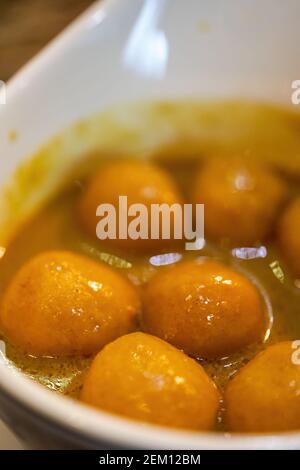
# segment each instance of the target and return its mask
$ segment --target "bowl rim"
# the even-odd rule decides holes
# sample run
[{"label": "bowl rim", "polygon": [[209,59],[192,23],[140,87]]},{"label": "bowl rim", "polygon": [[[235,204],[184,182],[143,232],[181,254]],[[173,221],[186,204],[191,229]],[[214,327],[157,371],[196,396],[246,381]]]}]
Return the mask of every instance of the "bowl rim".
[{"label": "bowl rim", "polygon": [[[0,394],[4,401],[9,402],[16,408],[26,412],[31,420],[35,420],[40,426],[51,427],[54,433],[68,438],[80,445],[85,444],[89,446],[96,447],[105,443],[112,447],[158,449],[198,449],[202,450],[255,449],[291,449],[300,448],[300,432],[296,431],[263,435],[255,434],[250,435],[213,432],[195,432],[178,430],[134,421],[91,408],[74,400],[55,394],[24,376],[2,359],[0,363]],[[102,0],[94,3],[90,7],[31,60],[8,82],[7,91],[12,95],[18,90],[18,82],[25,74],[29,77],[42,67],[49,54],[55,55],[61,46],[68,43],[85,28],[89,16],[99,11],[111,14],[121,4],[121,0]]]},{"label": "bowl rim", "polygon": [[300,433],[295,431],[271,434],[236,434],[207,431],[203,432],[183,431],[131,420],[98,410],[64,396],[57,394],[34,382],[9,365],[2,359],[0,365],[0,394],[3,399],[10,402],[14,406],[30,414],[30,419],[37,422],[41,425],[52,429],[52,431],[80,444],[96,447],[105,443],[115,448],[174,449],[226,450],[231,449],[239,450],[244,449],[292,449],[299,448],[300,440]]}]

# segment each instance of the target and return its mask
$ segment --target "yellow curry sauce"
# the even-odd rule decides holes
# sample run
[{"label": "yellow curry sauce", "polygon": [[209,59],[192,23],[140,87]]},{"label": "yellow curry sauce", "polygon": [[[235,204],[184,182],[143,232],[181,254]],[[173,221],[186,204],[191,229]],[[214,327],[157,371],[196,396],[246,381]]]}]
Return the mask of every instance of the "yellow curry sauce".
[{"label": "yellow curry sauce", "polygon": [[[199,360],[222,392],[229,379],[260,350],[269,345],[282,340],[300,338],[300,321],[298,309],[300,294],[300,288],[287,267],[272,237],[262,245],[253,247],[222,247],[208,241],[203,249],[199,251],[171,250],[137,255],[131,252],[113,249],[104,242],[94,242],[81,230],[76,212],[78,201],[85,187],[89,172],[93,175],[93,168],[106,162],[106,154],[91,163],[89,170],[67,183],[64,189],[20,227],[6,248],[0,262],[0,296],[14,274],[24,262],[39,252],[54,249],[71,250],[109,264],[129,278],[129,280],[140,288],[158,271],[165,269],[164,264],[200,257],[210,257],[220,260],[245,274],[256,283],[268,307],[267,312],[270,330],[266,335],[265,343],[249,347],[232,355],[216,360]],[[26,355],[10,344],[6,342],[6,357],[27,375],[50,389],[76,398],[82,385],[83,376],[93,358],[37,358]],[[179,143],[176,151],[176,141],[156,151],[148,152],[147,158],[152,159],[171,173],[183,191],[184,196],[188,197],[192,179],[199,164],[197,152],[204,158],[210,154],[206,145],[202,147],[200,137],[197,143],[193,142],[193,149],[187,147],[185,155],[183,140]],[[294,175],[290,176],[289,168],[293,165],[287,162],[287,172],[284,168],[284,160],[280,160],[279,171],[288,184],[291,197],[300,193],[299,181]],[[295,115],[290,114],[291,130],[287,139],[291,140],[291,133],[300,141],[300,118],[296,122]],[[250,131],[242,128],[240,135],[245,135],[244,148],[241,136],[237,143],[237,151],[243,148],[247,153]],[[234,143],[224,135],[224,154],[228,153],[228,147],[234,147]],[[255,137],[255,128],[253,132],[254,149],[258,147],[260,139]],[[221,409],[219,416],[218,428],[223,429]],[[217,141],[218,152],[222,154],[222,141]],[[278,142],[274,141],[274,154],[278,155]],[[285,120],[289,120],[289,115],[285,110],[281,112]],[[282,151],[289,150],[284,148],[284,131],[282,137]],[[268,161],[272,153],[272,148],[268,148]],[[263,155],[265,142],[262,142],[261,154]],[[260,122],[265,123],[263,114]],[[257,136],[263,132],[260,127]],[[281,114],[276,109],[275,114]]]}]

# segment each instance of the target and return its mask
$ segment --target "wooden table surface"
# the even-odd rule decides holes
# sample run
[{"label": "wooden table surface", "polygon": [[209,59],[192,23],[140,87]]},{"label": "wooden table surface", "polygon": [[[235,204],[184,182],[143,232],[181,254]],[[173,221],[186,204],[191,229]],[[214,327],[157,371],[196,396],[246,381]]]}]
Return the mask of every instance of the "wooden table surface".
[{"label": "wooden table surface", "polygon": [[69,23],[93,2],[93,0],[0,0],[0,80],[7,80],[23,65],[33,56],[50,40],[54,37]]}]

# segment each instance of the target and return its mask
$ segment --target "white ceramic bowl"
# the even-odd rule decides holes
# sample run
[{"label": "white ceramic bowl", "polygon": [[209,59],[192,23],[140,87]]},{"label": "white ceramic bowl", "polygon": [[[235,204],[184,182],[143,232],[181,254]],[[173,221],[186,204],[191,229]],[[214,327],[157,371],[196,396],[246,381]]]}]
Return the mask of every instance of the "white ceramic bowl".
[{"label": "white ceramic bowl", "polygon": [[[12,79],[7,88],[7,105],[0,105],[0,151],[1,159],[0,186],[6,185],[17,166],[51,137],[78,119],[118,104],[134,101],[167,98],[217,99],[226,98],[251,98],[289,104],[291,100],[291,82],[298,78],[300,58],[297,48],[300,40],[299,20],[300,4],[297,0],[215,0],[204,2],[193,0],[104,0],[94,5]],[[139,448],[256,449],[300,448],[300,432],[263,436],[254,435],[250,436],[209,433],[195,433],[176,431],[140,424],[89,409],[72,401],[56,395],[19,375],[2,360],[0,364],[0,415],[29,446],[47,448],[60,447],[108,448],[119,447]],[[79,145],[68,149],[72,158],[85,149]],[[50,177],[43,193],[35,196],[35,203],[45,195],[53,181]],[[17,140],[10,139],[12,129],[17,133]],[[1,213],[0,224],[5,219]]]}]

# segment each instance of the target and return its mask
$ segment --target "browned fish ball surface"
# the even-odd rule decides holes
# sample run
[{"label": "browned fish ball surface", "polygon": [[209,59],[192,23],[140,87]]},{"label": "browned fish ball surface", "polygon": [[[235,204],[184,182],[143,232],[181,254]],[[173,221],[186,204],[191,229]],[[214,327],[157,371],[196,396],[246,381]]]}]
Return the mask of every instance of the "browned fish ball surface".
[{"label": "browned fish ball surface", "polygon": [[[161,230],[159,233],[159,240],[151,239],[151,231],[150,233],[151,221],[150,216],[152,204],[166,204],[170,205],[183,203],[182,197],[176,184],[171,175],[157,165],[148,162],[129,160],[110,163],[104,166],[89,183],[86,190],[79,203],[79,218],[81,225],[90,236],[96,239],[96,227],[100,219],[96,214],[96,210],[99,205],[104,203],[113,205],[116,210],[116,221],[117,227],[115,240],[107,239],[110,245],[118,248],[142,251],[151,250],[155,248],[165,247],[174,244],[174,227],[173,220],[171,217],[170,239],[161,239]],[[119,196],[127,196],[127,205],[128,207],[134,204],[142,204],[147,208],[149,217],[147,218],[148,226],[148,239],[132,239],[128,237],[122,240],[119,236]],[[128,215],[121,213],[121,217],[124,222]],[[128,216],[128,225],[134,217]]]},{"label": "browned fish ball surface", "polygon": [[243,275],[217,261],[202,260],[191,262],[183,262],[155,275],[145,288],[143,296],[143,326],[145,331],[159,337],[190,354],[197,357],[212,358],[235,352],[248,345],[262,340],[266,330],[267,318],[262,299],[256,287]]},{"label": "browned fish ball surface", "polygon": [[293,200],[291,204],[287,207],[282,216],[279,222],[278,238],[281,251],[285,258],[294,275],[300,278],[300,197],[296,198],[298,199]]},{"label": "browned fish ball surface", "polygon": [[277,215],[286,198],[286,185],[274,172],[267,167],[250,161],[245,158],[228,159],[212,158],[205,163],[196,176],[192,193],[192,202],[197,203],[203,203],[205,208],[205,235],[209,238],[219,241],[224,241],[234,245],[252,245],[257,242],[264,240],[271,232]]},{"label": "browned fish ball surface", "polygon": [[295,349],[292,342],[288,341],[271,346],[259,354],[240,370],[236,376],[230,381],[225,394],[226,422],[229,430],[239,432],[273,432],[300,429],[300,351]]},{"label": "browned fish ball surface", "polygon": [[144,333],[133,333],[117,339],[105,347],[95,358],[85,379],[81,395],[81,400],[88,404],[106,411],[135,419],[166,426],[196,430],[205,430],[212,429],[215,425],[220,396],[215,385],[200,365],[180,351],[160,339]]},{"label": "browned fish ball surface", "polygon": [[136,326],[136,318],[140,308],[140,300],[134,286],[126,279],[107,265],[96,262],[86,257],[65,251],[53,251],[42,253],[31,259],[17,272],[4,294],[0,311],[0,324],[2,332],[13,343],[28,353],[38,356],[60,356],[87,355],[96,353],[107,343],[124,334],[131,332]]}]

